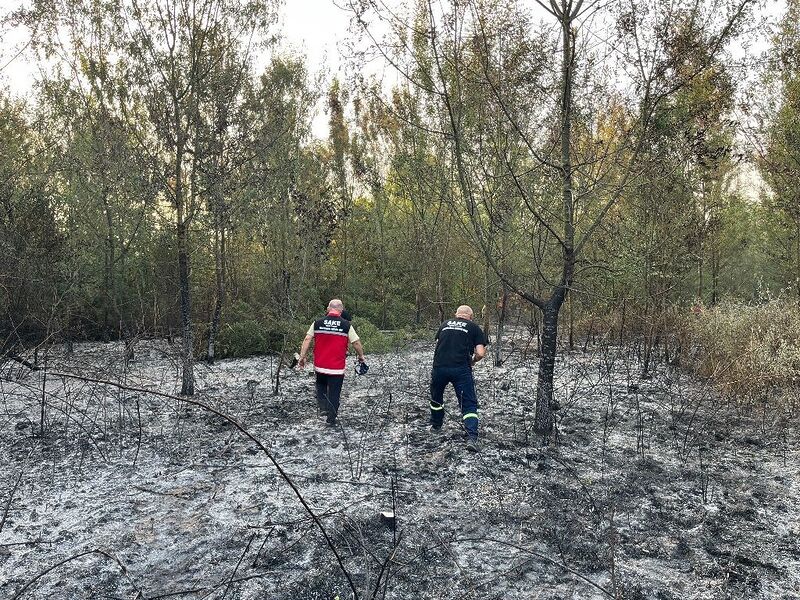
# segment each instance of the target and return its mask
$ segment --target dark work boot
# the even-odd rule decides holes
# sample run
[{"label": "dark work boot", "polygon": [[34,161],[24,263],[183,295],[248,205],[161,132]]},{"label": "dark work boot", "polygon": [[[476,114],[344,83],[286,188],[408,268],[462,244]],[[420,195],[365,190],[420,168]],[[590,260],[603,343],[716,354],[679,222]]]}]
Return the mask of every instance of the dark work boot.
[{"label": "dark work boot", "polygon": [[466,449],[471,452],[476,453],[480,452],[480,449],[477,436],[472,436],[472,435],[468,437],[466,444]]}]

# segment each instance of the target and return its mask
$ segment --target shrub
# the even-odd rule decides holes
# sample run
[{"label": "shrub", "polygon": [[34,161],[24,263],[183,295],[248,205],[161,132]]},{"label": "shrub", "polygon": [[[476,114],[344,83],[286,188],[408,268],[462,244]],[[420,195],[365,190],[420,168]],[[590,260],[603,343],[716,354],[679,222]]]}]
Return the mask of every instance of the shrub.
[{"label": "shrub", "polygon": [[253,319],[247,319],[238,322],[223,324],[218,335],[219,356],[225,358],[240,357],[268,353],[272,348],[273,334],[261,323]]},{"label": "shrub", "polygon": [[397,333],[401,341],[424,341],[431,342],[433,341],[436,330],[429,327],[415,326],[407,326]]},{"label": "shrub", "polygon": [[703,376],[711,378],[729,398],[741,401],[764,399],[775,391],[793,387],[800,383],[800,310],[796,304],[781,300],[773,300],[757,306],[729,302],[685,318],[685,339],[689,345],[690,367]]},{"label": "shrub", "polygon": [[389,351],[392,347],[392,339],[383,333],[371,322],[364,318],[355,316],[352,323],[361,340],[366,353],[384,353]]},{"label": "shrub", "polygon": [[271,353],[292,352],[299,348],[310,323],[289,318],[285,315],[275,314],[262,310],[257,311],[244,301],[236,301],[223,314],[222,324],[217,339],[217,355],[222,358],[232,358]]}]

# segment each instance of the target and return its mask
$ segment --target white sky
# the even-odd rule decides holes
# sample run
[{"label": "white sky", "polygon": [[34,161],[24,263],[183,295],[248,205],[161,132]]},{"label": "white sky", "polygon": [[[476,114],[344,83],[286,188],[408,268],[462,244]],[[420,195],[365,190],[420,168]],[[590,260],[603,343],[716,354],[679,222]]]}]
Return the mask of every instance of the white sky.
[{"label": "white sky", "polygon": [[282,10],[279,28],[282,34],[284,47],[297,49],[305,53],[312,68],[326,66],[335,72],[339,66],[339,51],[336,45],[346,38],[351,14],[332,0],[286,0]]},{"label": "white sky", "polygon": [[[339,45],[347,36],[351,14],[344,8],[345,0],[339,3],[334,0],[284,0],[279,17],[280,50],[290,50],[304,54],[312,77],[321,72],[324,76],[323,81],[328,82],[336,75],[343,77]],[[26,97],[31,93],[33,84],[38,74],[38,67],[25,50],[27,32],[20,29],[14,30],[3,27],[0,48],[0,87],[8,89],[15,97]],[[328,130],[327,117],[319,107],[313,123],[314,136],[327,138]],[[31,0],[0,0],[0,15],[4,15],[18,7],[29,4]]]},{"label": "white sky", "polygon": [[[333,0],[285,0],[279,24],[281,35],[281,47],[299,51],[306,56],[308,66],[312,76],[320,71],[328,75],[322,80],[327,82],[337,75],[343,80],[342,64],[339,46],[347,36],[351,13],[344,8],[344,0],[341,5]],[[312,133],[317,138],[326,138],[328,134],[328,119],[322,107],[318,106],[312,125]]]},{"label": "white sky", "polygon": [[[312,76],[322,72],[325,86],[335,74],[344,78],[340,44],[347,38],[351,14],[346,8],[348,0],[284,0],[280,13],[278,30],[281,37],[280,48],[302,52],[307,58],[309,69]],[[22,97],[29,95],[39,69],[24,50],[26,32],[3,28],[0,49],[0,87],[7,87],[12,94]],[[319,107],[313,123],[313,132],[316,137],[327,137],[327,117]],[[786,0],[761,0],[768,14],[777,16],[783,12]],[[0,14],[5,14],[23,4],[28,4],[31,0],[0,0]],[[401,4],[402,0],[382,0],[388,6]],[[764,45],[763,41],[752,51]],[[533,0],[528,0],[533,7]]]}]

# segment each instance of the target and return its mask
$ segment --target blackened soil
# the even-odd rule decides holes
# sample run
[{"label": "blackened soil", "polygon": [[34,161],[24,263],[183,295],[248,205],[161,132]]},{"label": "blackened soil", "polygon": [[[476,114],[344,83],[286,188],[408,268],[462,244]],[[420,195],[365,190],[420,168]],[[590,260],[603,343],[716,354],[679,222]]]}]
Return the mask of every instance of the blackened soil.
[{"label": "blackened soil", "polygon": [[[198,399],[232,416],[262,442],[289,476],[322,525],[329,541],[266,456],[229,423],[199,408],[161,396],[59,377],[56,370],[172,394],[178,387],[177,363],[172,346],[152,341],[137,347],[137,361],[124,368],[120,345],[86,344],[69,357],[54,351],[49,360],[50,375],[5,365],[0,390],[0,581],[0,598],[220,598],[314,600],[353,597],[351,586],[328,543],[334,546],[360,598],[513,599],[601,598],[650,599],[800,598],[800,469],[798,465],[796,417],[789,401],[775,400],[764,406],[733,406],[718,399],[709,385],[665,366],[640,382],[636,362],[616,348],[560,356],[557,393],[560,403],[557,440],[544,448],[531,432],[536,360],[513,353],[500,368],[485,361],[475,369],[481,406],[482,453],[466,452],[455,398],[450,394],[445,431],[435,436],[426,427],[431,346],[417,343],[389,355],[371,356],[368,376],[347,375],[339,427],[330,430],[316,413],[311,373],[284,371],[276,394],[275,361],[268,356],[198,366]],[[397,514],[395,531],[380,516],[388,510]],[[40,435],[41,398],[45,401],[44,436]]]}]

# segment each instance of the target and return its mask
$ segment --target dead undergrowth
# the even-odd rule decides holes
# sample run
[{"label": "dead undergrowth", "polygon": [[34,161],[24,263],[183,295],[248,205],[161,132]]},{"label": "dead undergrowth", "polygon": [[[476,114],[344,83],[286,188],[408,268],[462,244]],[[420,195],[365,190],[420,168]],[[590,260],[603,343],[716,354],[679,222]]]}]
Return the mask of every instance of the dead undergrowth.
[{"label": "dead undergrowth", "polygon": [[[720,399],[709,385],[667,365],[658,365],[649,379],[640,380],[636,356],[620,348],[599,346],[562,356],[557,377],[560,406],[556,443],[544,448],[530,432],[535,364],[514,352],[500,368],[483,363],[476,368],[484,450],[477,456],[465,452],[454,397],[449,396],[446,433],[432,438],[426,427],[431,345],[415,343],[395,353],[373,357],[368,377],[347,376],[339,429],[327,429],[316,415],[311,374],[284,371],[276,395],[276,361],[269,357],[231,360],[198,367],[198,395],[190,402],[174,396],[179,373],[169,344],[140,341],[135,362],[124,364],[124,346],[80,344],[69,357],[58,347],[47,353],[47,368],[33,371],[17,363],[5,363],[0,381],[0,596],[7,598],[277,598],[281,599],[384,598],[792,598],[800,596],[800,469],[797,465],[796,414],[764,404],[746,414]],[[380,512],[395,512],[396,529],[388,527]]]}]

